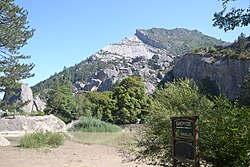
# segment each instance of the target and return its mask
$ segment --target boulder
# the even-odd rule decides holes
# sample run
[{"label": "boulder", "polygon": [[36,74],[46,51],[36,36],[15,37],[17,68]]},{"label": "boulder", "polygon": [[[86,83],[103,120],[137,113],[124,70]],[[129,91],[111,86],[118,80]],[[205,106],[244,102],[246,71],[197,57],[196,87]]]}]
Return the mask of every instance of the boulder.
[{"label": "boulder", "polygon": [[46,107],[46,103],[42,101],[39,97],[40,96],[35,96],[33,102],[33,111],[43,111]]},{"label": "boulder", "polygon": [[38,111],[42,111],[45,109],[46,103],[41,100],[38,96],[33,97],[33,93],[32,90],[27,84],[21,83],[21,85],[20,89],[16,89],[14,90],[16,94],[17,95],[10,95],[6,93],[4,95],[3,100],[7,100],[10,105],[19,101],[26,102],[27,102],[27,104],[23,106],[20,110],[25,113],[29,113]]},{"label": "boulder", "polygon": [[0,146],[6,146],[10,145],[10,142],[0,134]]},{"label": "boulder", "polygon": [[12,104],[17,102],[18,101],[27,102],[27,104],[21,108],[21,111],[29,113],[32,112],[33,104],[33,94],[31,89],[27,84],[23,84],[22,82],[20,89],[18,89],[14,90],[16,94],[17,95],[10,95],[5,93],[4,96],[3,100],[9,101],[7,102],[10,104]]},{"label": "boulder", "polygon": [[98,91],[103,92],[101,91],[111,90],[111,89],[115,84],[117,80],[117,78],[116,77],[112,77],[112,78],[107,79],[103,82],[102,83],[98,89]]},{"label": "boulder", "polygon": [[61,120],[53,115],[48,115],[44,116],[17,116],[13,119],[3,118],[0,119],[0,134],[15,134],[19,133],[21,134],[30,133],[38,131],[43,131],[58,132],[62,132],[66,131],[66,124]]},{"label": "boulder", "polygon": [[146,82],[145,85],[147,94],[151,95],[152,94],[153,94],[156,88],[155,88],[154,84],[153,84],[150,82]]}]

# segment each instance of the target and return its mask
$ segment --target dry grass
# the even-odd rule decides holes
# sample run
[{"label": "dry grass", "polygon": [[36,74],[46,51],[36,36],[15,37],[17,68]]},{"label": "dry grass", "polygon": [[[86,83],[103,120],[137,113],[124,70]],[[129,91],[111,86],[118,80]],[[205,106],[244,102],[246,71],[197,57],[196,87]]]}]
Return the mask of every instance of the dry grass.
[{"label": "dry grass", "polygon": [[83,144],[96,144],[109,146],[120,147],[121,145],[122,144],[128,141],[132,138],[133,134],[132,133],[124,132],[108,133],[104,133],[86,132],[67,132],[67,137],[72,140]]}]

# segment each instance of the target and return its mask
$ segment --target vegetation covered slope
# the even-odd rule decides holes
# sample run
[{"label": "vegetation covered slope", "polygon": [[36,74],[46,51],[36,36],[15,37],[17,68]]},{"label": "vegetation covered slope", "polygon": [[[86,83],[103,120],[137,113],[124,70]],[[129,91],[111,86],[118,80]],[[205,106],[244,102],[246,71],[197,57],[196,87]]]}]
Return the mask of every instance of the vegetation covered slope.
[{"label": "vegetation covered slope", "polygon": [[241,33],[237,40],[233,43],[228,45],[222,46],[224,45],[220,45],[212,47],[205,47],[197,49],[196,49],[192,52],[196,54],[210,55],[214,57],[230,58],[239,59],[250,59],[250,37],[246,37],[246,35],[242,33]]},{"label": "vegetation covered slope", "polygon": [[182,55],[189,51],[191,49],[197,48],[205,46],[211,46],[220,44],[224,43],[224,42],[213,37],[207,36],[196,30],[189,30],[182,28],[177,28],[170,30],[165,29],[161,28],[151,28],[153,29],[145,30],[139,30],[142,34],[146,35],[149,38],[161,44],[170,51],[171,54],[178,55]]}]

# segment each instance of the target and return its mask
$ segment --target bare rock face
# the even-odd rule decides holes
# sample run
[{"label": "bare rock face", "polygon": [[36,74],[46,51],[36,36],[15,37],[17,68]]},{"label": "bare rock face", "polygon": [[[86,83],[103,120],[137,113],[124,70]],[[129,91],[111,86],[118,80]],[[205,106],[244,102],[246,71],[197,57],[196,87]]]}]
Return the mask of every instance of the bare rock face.
[{"label": "bare rock face", "polygon": [[33,93],[30,87],[26,84],[22,84],[21,86],[20,95],[20,100],[24,101],[28,101],[28,105],[27,103],[26,105],[22,107],[22,110],[29,113],[32,112],[33,102],[34,98],[33,100]]},{"label": "bare rock face", "polygon": [[11,95],[5,94],[3,100],[7,100],[9,104],[12,104],[17,102],[18,101],[27,102],[27,104],[21,108],[21,111],[29,113],[32,112],[33,102],[33,94],[31,89],[27,84],[23,84],[22,82],[20,89],[16,89],[16,91],[15,89],[16,95]]},{"label": "bare rock face", "polygon": [[[239,94],[240,88],[243,82],[244,76],[248,74],[250,67],[250,60],[239,60],[227,58],[224,59],[211,57],[210,56],[196,55],[187,54],[179,60],[174,68],[173,67],[172,73],[174,78],[190,78],[194,79],[198,83],[207,77],[209,77],[211,81],[215,81],[218,85],[221,93],[226,95],[228,98],[233,99],[237,98]],[[164,77],[167,78],[167,76]]]},{"label": "bare rock face", "polygon": [[33,93],[31,88],[26,84],[22,83],[20,89],[16,89],[15,92],[16,92],[16,96],[12,96],[7,94],[5,94],[3,100],[7,100],[9,103],[10,104],[14,103],[18,101],[27,102],[27,104],[21,108],[21,111],[25,113],[29,113],[38,111],[42,111],[44,110],[46,105],[38,96],[34,97],[33,98]]},{"label": "bare rock face", "polygon": [[46,103],[42,101],[39,97],[40,96],[35,96],[33,102],[33,111],[43,111],[46,107]]},{"label": "bare rock face", "polygon": [[[110,90],[118,80],[119,81],[128,76],[141,76],[145,79],[147,92],[150,94],[152,93],[156,84],[160,82],[161,76],[159,79],[160,74],[164,74],[168,71],[170,67],[170,63],[173,62],[176,56],[169,54],[168,50],[162,47],[156,47],[157,44],[152,46],[148,43],[154,43],[153,41],[145,42],[146,38],[145,40],[141,35],[138,30],[136,34],[121,41],[117,43],[108,45],[98,52],[93,55],[89,61],[94,61],[111,62],[107,68],[99,70],[89,77],[83,88],[79,88],[79,84],[75,84],[76,92],[82,91],[83,92],[96,90],[99,91],[103,91]],[[115,65],[111,63],[116,62]]]},{"label": "bare rock face", "polygon": [[58,118],[53,115],[47,115],[45,116],[33,116],[35,117],[27,116],[16,116],[15,119],[11,119],[3,118],[0,119],[0,133],[4,134],[8,133],[12,134],[10,133],[30,133],[38,131],[60,132],[62,132],[66,131],[66,126],[64,122]]},{"label": "bare rock face", "polygon": [[10,142],[0,134],[0,146],[6,146],[10,145]]}]

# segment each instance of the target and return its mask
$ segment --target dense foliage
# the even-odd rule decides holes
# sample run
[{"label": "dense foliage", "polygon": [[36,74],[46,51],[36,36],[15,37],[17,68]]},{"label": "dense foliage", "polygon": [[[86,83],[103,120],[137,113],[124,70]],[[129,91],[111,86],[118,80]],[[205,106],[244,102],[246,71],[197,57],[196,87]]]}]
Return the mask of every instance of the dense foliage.
[{"label": "dense foliage", "polygon": [[250,121],[250,115],[249,108],[243,107],[239,107],[226,99],[221,97],[216,97],[211,100],[200,93],[198,88],[194,82],[190,80],[179,80],[167,85],[167,88],[157,91],[154,97],[152,111],[146,122],[146,129],[137,136],[135,143],[131,144],[129,148],[135,158],[134,160],[145,160],[153,164],[157,164],[161,166],[171,166],[171,154],[172,142],[171,138],[172,134],[170,120],[171,116],[199,116],[199,139],[200,159],[205,161],[210,164],[221,167],[225,166],[247,166],[250,159],[248,155],[250,150],[249,144],[250,140],[250,128],[247,122]]},{"label": "dense foliage", "polygon": [[72,91],[70,86],[64,85],[55,85],[53,89],[50,91],[50,95],[48,100],[47,101],[46,108],[44,112],[47,114],[53,114],[61,119],[66,123],[68,123],[72,120],[76,119],[77,113],[76,114],[76,109],[77,105],[75,100],[73,96],[72,95]]},{"label": "dense foliage", "polygon": [[114,114],[116,123],[133,123],[137,122],[137,119],[143,119],[143,116],[147,114],[145,113],[146,107],[146,93],[145,88],[142,77],[134,76],[123,79],[121,83],[114,87],[113,92],[113,97],[117,102],[117,109]]},{"label": "dense foliage", "polygon": [[90,132],[120,132],[122,130],[119,126],[108,123],[94,118],[89,118],[85,117],[81,119],[80,120],[80,121],[74,124],[72,128],[69,130],[73,131]]},{"label": "dense foliage", "polygon": [[33,132],[35,133],[27,134],[21,138],[20,142],[20,146],[24,148],[36,148],[53,147],[58,147],[64,144],[64,139],[65,139],[64,135],[60,133],[50,132]]},{"label": "dense foliage", "polygon": [[227,11],[227,6],[229,1],[237,1],[235,0],[222,0],[223,4],[223,10],[217,13],[217,11],[214,15],[213,22],[214,20],[213,26],[219,27],[220,29],[224,29],[225,32],[229,30],[233,30],[236,28],[234,27],[239,27],[248,26],[250,23],[250,3],[248,7],[249,8],[242,9],[244,8],[231,8],[230,11]]},{"label": "dense foliage", "polygon": [[[13,0],[1,0],[0,3],[0,47],[0,92],[4,92],[10,96],[18,96],[15,90],[16,89],[20,88],[21,84],[19,82],[20,80],[28,78],[34,76],[30,72],[34,66],[33,64],[29,64],[21,63],[21,61],[31,58],[28,56],[19,54],[19,50],[26,44],[29,39],[33,36],[34,30],[28,26],[27,18],[28,12],[22,8],[17,5],[15,5]],[[4,110],[13,111],[17,110],[26,102],[18,102],[10,104],[6,101],[2,101],[1,104]]]},{"label": "dense foliage", "polygon": [[199,123],[200,147],[200,157],[207,162],[217,167],[240,167],[238,166],[247,167],[250,163],[250,159],[249,155],[250,147],[250,128],[249,124],[250,120],[250,108],[237,106],[233,103],[226,99],[219,97],[213,98],[213,104],[208,113],[200,113]]},{"label": "dense foliage", "polygon": [[240,104],[242,105],[249,106],[250,108],[250,70],[249,68],[249,72],[244,78],[243,83],[240,90],[239,101]]},{"label": "dense foliage", "polygon": [[241,33],[237,40],[233,43],[232,44],[223,46],[221,45],[211,47],[203,47],[198,49],[192,50],[192,53],[198,54],[202,54],[209,55],[215,57],[228,58],[226,57],[237,59],[250,59],[250,37],[246,37],[246,35],[242,33]]},{"label": "dense foliage", "polygon": [[69,82],[63,83],[59,81],[54,85],[53,89],[50,90],[45,111],[46,114],[53,114],[61,118],[64,122],[68,123],[73,120],[78,119],[83,116],[86,117],[94,117],[101,120],[112,123],[122,124],[127,123],[134,123],[138,120],[143,120],[147,113],[146,95],[145,88],[142,78],[143,77],[133,76],[124,79],[114,87],[112,91],[98,92],[94,91],[83,94],[77,94],[73,96],[71,84]]}]

